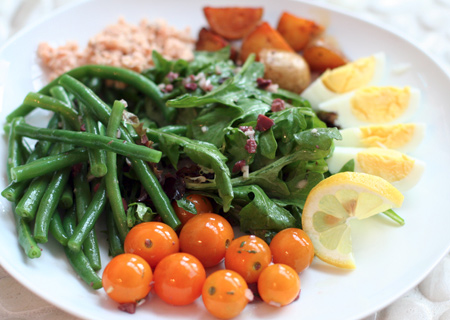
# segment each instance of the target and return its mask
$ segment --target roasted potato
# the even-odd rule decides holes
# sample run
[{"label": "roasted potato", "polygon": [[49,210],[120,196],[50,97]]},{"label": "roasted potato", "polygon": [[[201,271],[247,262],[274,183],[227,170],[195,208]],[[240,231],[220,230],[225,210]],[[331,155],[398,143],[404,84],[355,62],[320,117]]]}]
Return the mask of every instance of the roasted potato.
[{"label": "roasted potato", "polygon": [[202,28],[199,33],[198,39],[196,43],[196,50],[201,51],[216,51],[221,49],[229,45],[229,42],[224,39],[224,38],[216,34],[205,28]]},{"label": "roasted potato", "polygon": [[255,8],[231,7],[221,8],[204,7],[203,11],[206,18],[212,31],[228,40],[236,40],[242,38],[252,31],[262,18],[263,12],[263,8],[259,7]]},{"label": "roasted potato", "polygon": [[346,64],[348,60],[340,50],[333,39],[328,37],[323,36],[312,41],[303,51],[303,56],[309,65],[312,72],[313,71],[322,72],[328,69],[332,69]]},{"label": "roasted potato", "polygon": [[300,51],[304,49],[308,44],[310,40],[316,37],[324,31],[324,27],[314,22],[314,21],[295,16],[287,12],[283,12],[280,18],[278,23],[277,30],[283,37],[290,46],[296,51]]},{"label": "roasted potato", "polygon": [[245,61],[250,53],[254,53],[257,55],[256,59],[259,60],[259,52],[263,49],[269,48],[276,49],[293,52],[294,51],[279,33],[274,29],[266,22],[263,22],[257,27],[243,40],[241,48],[240,57],[240,61]]},{"label": "roasted potato", "polygon": [[260,61],[265,65],[265,71],[264,78],[271,80],[282,88],[299,94],[310,84],[311,78],[310,70],[308,65],[301,55],[294,52],[272,49],[264,49],[259,52]]}]

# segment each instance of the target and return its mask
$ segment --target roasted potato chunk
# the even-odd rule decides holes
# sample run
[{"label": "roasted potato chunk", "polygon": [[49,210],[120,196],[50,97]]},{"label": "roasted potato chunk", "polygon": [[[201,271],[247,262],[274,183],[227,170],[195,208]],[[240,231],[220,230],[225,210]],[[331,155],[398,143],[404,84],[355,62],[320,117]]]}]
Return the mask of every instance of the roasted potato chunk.
[{"label": "roasted potato chunk", "polygon": [[344,65],[349,61],[347,59],[334,42],[332,38],[326,37],[320,37],[315,40],[308,45],[303,51],[303,56],[305,60],[306,60],[310,67],[311,71],[323,72],[327,69],[332,69]]},{"label": "roasted potato chunk", "polygon": [[264,22],[257,27],[244,39],[241,47],[240,60],[245,61],[250,53],[255,53],[257,56],[257,61],[259,58],[259,52],[263,49],[269,48],[276,49],[293,52],[294,51],[279,33],[274,29],[266,22]]},{"label": "roasted potato chunk", "polygon": [[301,55],[294,52],[272,49],[264,49],[259,52],[260,61],[265,65],[265,72],[264,77],[271,80],[282,88],[299,94],[310,84],[311,78],[310,70],[308,65]]},{"label": "roasted potato chunk", "polygon": [[296,51],[300,51],[304,49],[312,39],[320,34],[324,31],[324,27],[314,22],[314,21],[295,16],[287,12],[283,12],[280,18],[278,23],[277,30],[283,37],[292,48]]},{"label": "roasted potato chunk", "polygon": [[242,38],[252,31],[262,18],[263,12],[263,8],[259,7],[255,8],[233,7],[219,8],[205,7],[203,10],[206,18],[212,31],[228,40],[236,40]]}]

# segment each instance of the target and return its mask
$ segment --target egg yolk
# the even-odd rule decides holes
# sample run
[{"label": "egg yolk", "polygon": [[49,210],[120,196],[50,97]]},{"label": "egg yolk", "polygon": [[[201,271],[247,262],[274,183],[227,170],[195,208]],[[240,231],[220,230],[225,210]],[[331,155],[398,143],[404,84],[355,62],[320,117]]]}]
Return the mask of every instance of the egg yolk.
[{"label": "egg yolk", "polygon": [[402,153],[394,150],[379,148],[369,148],[358,153],[356,159],[363,172],[381,177],[390,182],[399,181],[409,175],[414,166],[414,160]]},{"label": "egg yolk", "polygon": [[332,70],[327,70],[321,77],[323,84],[330,90],[336,93],[346,93],[366,85],[371,81],[375,72],[375,66],[376,64],[375,59],[372,55],[371,57],[362,58]]},{"label": "egg yolk", "polygon": [[383,123],[392,121],[396,119],[405,112],[409,105],[410,95],[410,88],[408,87],[403,88],[389,87],[366,87],[355,92],[355,94],[351,100],[351,108],[353,115],[359,120],[374,123]]},{"label": "egg yolk", "polygon": [[397,124],[393,125],[386,125],[374,126],[360,127],[361,137],[361,141],[365,147],[384,147],[394,149],[401,147],[405,145],[412,140],[416,128],[415,124]]}]

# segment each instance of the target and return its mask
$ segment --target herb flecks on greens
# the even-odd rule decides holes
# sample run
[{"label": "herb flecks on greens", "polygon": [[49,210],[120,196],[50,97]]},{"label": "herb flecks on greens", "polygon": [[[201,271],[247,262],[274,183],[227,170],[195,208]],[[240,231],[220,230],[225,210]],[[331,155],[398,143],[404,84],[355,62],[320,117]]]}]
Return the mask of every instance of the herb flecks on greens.
[{"label": "herb flecks on greens", "polygon": [[[327,128],[312,110],[308,102],[295,93],[280,89],[271,93],[257,84],[264,75],[264,66],[251,55],[240,68],[229,60],[229,47],[216,52],[197,52],[194,61],[187,63],[183,61],[168,61],[154,53],[155,67],[144,74],[158,83],[167,84],[169,71],[180,76],[175,80],[170,80],[174,87],[173,93],[165,96],[167,108],[178,112],[176,124],[186,124],[186,138],[151,127],[147,129],[148,138],[157,143],[156,148],[162,151],[175,169],[180,159],[186,157],[200,165],[214,170],[214,179],[185,179],[187,191],[220,196],[224,211],[242,208],[238,215],[243,231],[268,234],[289,226],[299,225],[301,210],[310,190],[323,179],[328,170],[324,159],[332,154],[334,139],[342,139],[336,128]],[[242,128],[256,128],[258,116],[265,116],[274,123],[268,130],[260,131],[252,129],[248,132]],[[200,86],[194,90],[186,90],[182,83],[195,81],[199,83],[206,80],[213,86],[211,91],[202,90]],[[277,112],[270,110],[274,99],[283,99],[285,108]],[[256,147],[256,151],[248,146],[249,139]]]}]

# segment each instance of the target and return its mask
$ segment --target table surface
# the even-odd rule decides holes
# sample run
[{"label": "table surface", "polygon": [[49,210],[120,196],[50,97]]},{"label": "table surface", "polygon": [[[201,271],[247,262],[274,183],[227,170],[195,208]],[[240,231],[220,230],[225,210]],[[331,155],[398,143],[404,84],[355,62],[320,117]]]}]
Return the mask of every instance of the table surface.
[{"label": "table surface", "polygon": [[[317,2],[327,3],[345,10],[356,12],[365,19],[380,21],[391,27],[417,43],[442,65],[445,70],[450,74],[450,18],[450,0],[318,0]],[[411,290],[387,307],[361,320],[395,320],[399,319],[418,320],[450,320],[450,255],[448,253],[436,267],[418,286]],[[77,319],[43,300],[21,285],[0,267],[0,319],[33,319],[38,320],[69,319]],[[47,15],[57,8],[79,0],[0,0],[0,47],[10,37],[25,26],[38,20]]]}]

